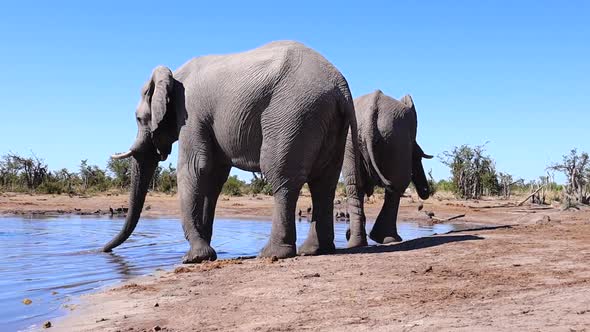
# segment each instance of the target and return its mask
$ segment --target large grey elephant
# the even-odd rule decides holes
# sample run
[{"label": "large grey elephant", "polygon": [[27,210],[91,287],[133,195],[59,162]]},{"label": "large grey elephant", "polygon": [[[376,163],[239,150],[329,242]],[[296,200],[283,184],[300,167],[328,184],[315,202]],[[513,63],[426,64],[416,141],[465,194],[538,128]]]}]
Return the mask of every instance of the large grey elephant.
[{"label": "large grey elephant", "polygon": [[[333,200],[342,164],[348,129],[357,135],[353,103],[347,82],[340,72],[317,52],[297,42],[279,41],[242,53],[197,57],[184,64],[173,73],[166,67],[157,67],[141,91],[141,99],[136,112],[138,130],[137,139],[128,152],[113,156],[117,158],[132,157],[132,181],[129,202],[129,212],[123,229],[102,249],[107,252],[123,243],[134,230],[141,213],[150,180],[159,161],[166,159],[174,142],[179,141],[179,152],[177,172],[182,221],[185,237],[190,243],[190,249],[183,259],[184,264],[216,259],[216,253],[210,245],[216,202],[232,166],[252,172],[262,172],[272,186],[274,199],[271,234],[267,245],[262,250],[261,257],[288,257],[296,255],[295,212],[297,199],[303,184],[307,182],[311,191],[313,204],[313,223],[307,239],[300,249],[301,254],[320,254],[334,251],[333,212]],[[358,175],[357,168],[353,167],[345,175],[353,183]]]},{"label": "large grey elephant", "polygon": [[[427,199],[430,194],[429,186],[423,169],[422,158],[432,158],[432,156],[426,155],[416,141],[417,119],[415,107],[411,96],[407,95],[399,101],[378,91],[354,99],[357,120],[360,150],[362,155],[361,168],[360,172],[363,178],[363,183],[361,191],[358,195],[362,199],[365,195],[372,196],[375,186],[383,187],[385,191],[385,197],[383,205],[369,236],[374,241],[380,243],[387,243],[401,241],[396,228],[397,215],[401,196],[412,181],[421,199]],[[367,244],[364,222],[358,222],[365,219],[357,217],[350,220],[350,231],[347,235],[349,247],[355,247],[362,246]],[[344,162],[344,169],[355,169],[355,160],[347,157]],[[351,211],[351,216],[358,212],[354,207]],[[353,141],[349,138],[349,143],[352,149]],[[352,201],[357,204],[357,199]]]}]

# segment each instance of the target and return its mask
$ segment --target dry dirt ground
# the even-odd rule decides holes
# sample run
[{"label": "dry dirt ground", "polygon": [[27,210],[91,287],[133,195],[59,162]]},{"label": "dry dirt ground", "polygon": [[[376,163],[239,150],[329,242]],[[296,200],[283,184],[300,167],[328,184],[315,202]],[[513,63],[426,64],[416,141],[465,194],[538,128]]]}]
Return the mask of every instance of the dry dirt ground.
[{"label": "dry dirt ground", "polygon": [[[175,271],[162,271],[82,297],[80,306],[67,317],[54,321],[51,330],[66,331],[419,331],[590,331],[590,210],[564,212],[552,207],[494,207],[506,202],[492,201],[466,202],[433,199],[425,202],[423,211],[417,211],[418,201],[403,199],[400,219],[428,222],[424,210],[435,212],[441,218],[466,213],[465,223],[509,225],[501,228],[460,232],[408,241],[393,245],[369,247],[357,250],[341,250],[335,255],[295,258],[275,261],[259,259],[234,260],[176,267]],[[94,198],[44,197],[15,195],[0,197],[0,212],[13,213],[15,208],[38,210],[59,203],[68,208],[94,209],[107,204],[121,204],[125,198],[109,196]],[[272,200],[243,197],[220,201],[218,216],[268,216]],[[147,201],[153,206],[146,214],[175,216],[176,198],[152,196]],[[376,200],[367,208],[369,217],[376,216],[380,202]],[[305,210],[309,197],[303,197],[299,206]]]}]

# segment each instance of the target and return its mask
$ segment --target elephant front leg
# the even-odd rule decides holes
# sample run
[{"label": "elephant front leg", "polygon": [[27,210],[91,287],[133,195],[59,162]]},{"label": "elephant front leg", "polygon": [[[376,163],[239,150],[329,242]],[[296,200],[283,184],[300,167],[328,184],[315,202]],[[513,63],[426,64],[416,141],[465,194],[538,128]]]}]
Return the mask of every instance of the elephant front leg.
[{"label": "elephant front leg", "polygon": [[204,217],[203,215],[204,224],[209,227],[205,233],[209,235],[208,242],[209,244],[212,237],[215,212],[217,202],[223,186],[227,180],[229,173],[231,169],[231,166],[220,166],[215,168],[214,174],[211,175],[212,183],[205,197],[204,204]]},{"label": "elephant front leg", "polygon": [[260,257],[274,257],[281,258],[294,257],[296,254],[296,243],[295,214],[296,204],[300,189],[293,190],[284,189],[280,189],[273,194],[274,204],[270,240],[260,253]]},{"label": "elephant front leg", "polygon": [[178,189],[181,207],[182,225],[186,238],[190,244],[190,249],[183,258],[183,263],[199,263],[203,261],[211,261],[216,260],[217,256],[215,251],[210,245],[212,230],[212,224],[213,218],[208,218],[207,213],[208,199],[207,195],[211,193],[212,180],[213,174],[205,167],[206,163],[203,155],[186,156],[182,154],[179,156],[178,179]]},{"label": "elephant front leg", "polygon": [[375,223],[369,235],[372,240],[378,243],[384,244],[403,241],[397,232],[397,227],[396,223],[400,200],[400,196],[397,194],[386,190],[384,203]]}]

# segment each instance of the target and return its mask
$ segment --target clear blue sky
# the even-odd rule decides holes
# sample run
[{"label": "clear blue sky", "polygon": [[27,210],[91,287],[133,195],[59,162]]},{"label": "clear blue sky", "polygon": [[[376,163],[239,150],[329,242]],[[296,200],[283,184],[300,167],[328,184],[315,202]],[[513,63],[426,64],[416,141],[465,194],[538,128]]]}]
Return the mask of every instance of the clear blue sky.
[{"label": "clear blue sky", "polygon": [[[409,92],[413,96],[419,116],[418,140],[426,152],[437,155],[459,144],[479,144],[489,141],[488,152],[497,160],[497,168],[528,179],[543,175],[546,166],[574,147],[590,152],[590,141],[587,128],[590,124],[590,1],[413,1],[398,2],[340,1],[245,1],[168,2],[94,1],[90,4],[82,1],[4,1],[0,6],[0,155],[10,151],[23,154],[33,151],[55,169],[66,167],[76,171],[81,158],[104,167],[110,153],[127,150],[136,135],[134,113],[141,87],[155,66],[162,64],[174,69],[194,56],[248,50],[273,40],[286,39],[298,40],[317,50],[338,67],[347,78],[355,97],[378,89],[398,98]],[[438,160],[425,161],[426,170],[433,169],[435,178],[448,177],[448,170]],[[175,153],[165,163],[177,164]],[[239,177],[249,178],[249,173],[234,171]]]}]

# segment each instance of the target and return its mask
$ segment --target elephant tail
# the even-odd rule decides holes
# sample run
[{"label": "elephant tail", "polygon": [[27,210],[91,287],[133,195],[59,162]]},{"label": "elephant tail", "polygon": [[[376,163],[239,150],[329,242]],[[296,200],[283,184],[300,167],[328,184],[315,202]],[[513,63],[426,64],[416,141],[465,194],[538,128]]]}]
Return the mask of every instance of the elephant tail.
[{"label": "elephant tail", "polygon": [[365,186],[362,169],[362,157],[360,147],[357,123],[354,106],[348,87],[346,87],[346,93],[341,100],[339,107],[343,114],[350,129],[347,138],[342,173],[345,182],[347,197],[347,204],[350,215],[349,223],[350,227],[350,236],[347,236],[349,248],[355,247],[366,246],[367,244],[365,226],[364,204]]},{"label": "elephant tail", "polygon": [[368,155],[371,164],[370,171],[371,173],[375,173],[384,187],[393,189],[393,185],[385,176],[381,170],[378,163],[374,147],[375,142],[376,138],[374,137],[377,130],[377,120],[378,110],[377,110],[379,99],[382,94],[381,90],[377,90],[377,93],[374,94],[374,99],[371,104],[371,111],[370,109],[371,119],[370,124],[371,128],[367,128],[368,130],[366,133],[366,140],[368,144],[366,144]]},{"label": "elephant tail", "polygon": [[362,176],[362,158],[359,139],[358,128],[353,100],[350,93],[344,95],[344,100],[341,101],[339,105],[340,110],[343,114],[346,120],[347,125],[350,129],[348,133],[345,155],[345,159],[354,160],[354,166],[347,169],[343,169],[344,173],[349,173],[343,175],[354,179],[354,182],[358,188],[364,188],[364,180]]}]

